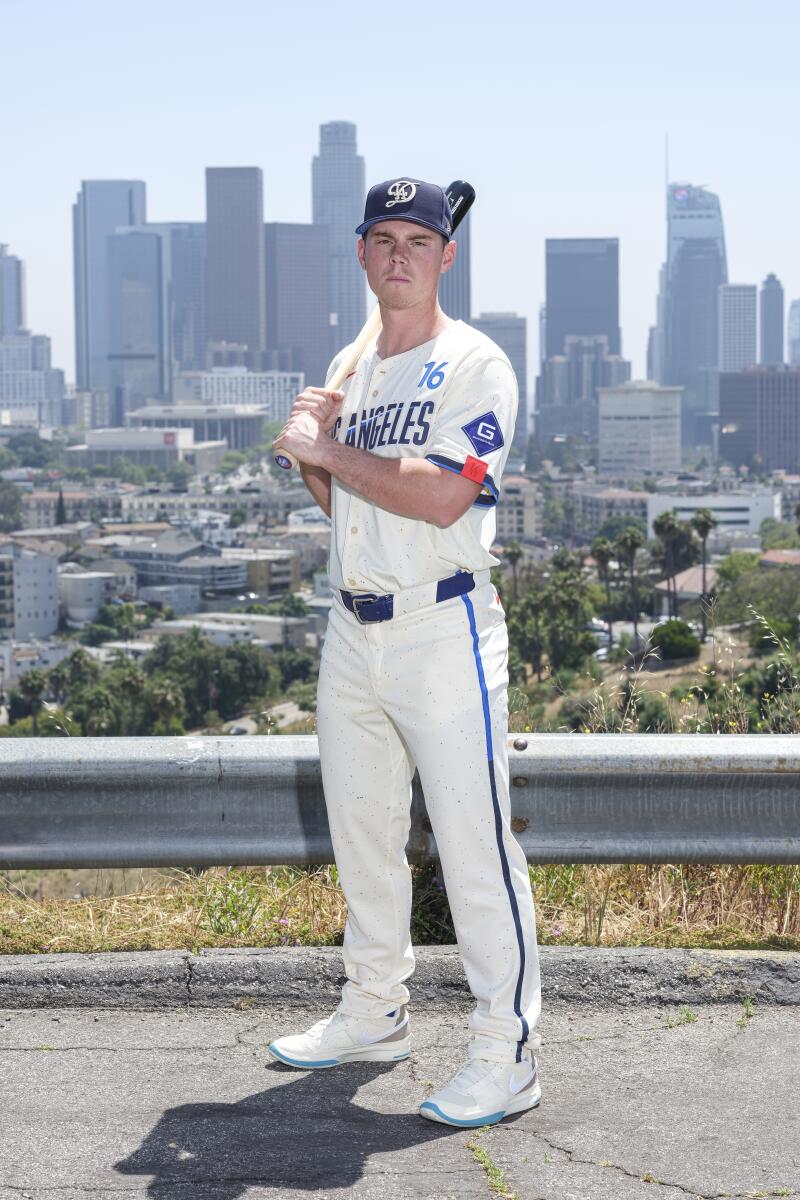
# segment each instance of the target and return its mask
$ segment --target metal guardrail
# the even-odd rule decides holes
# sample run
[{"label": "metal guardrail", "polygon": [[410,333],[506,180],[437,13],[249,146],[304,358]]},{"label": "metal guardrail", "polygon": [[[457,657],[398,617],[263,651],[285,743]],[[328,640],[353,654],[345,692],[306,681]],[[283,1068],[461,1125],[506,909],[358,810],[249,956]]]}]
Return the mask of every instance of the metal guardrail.
[{"label": "metal guardrail", "polygon": [[[7,739],[0,742],[0,868],[328,863],[332,854],[315,737],[243,737]],[[512,826],[531,863],[800,862],[800,739],[792,735],[705,735],[544,734],[510,738]],[[419,782],[415,781],[408,859],[421,863],[437,856]]]}]

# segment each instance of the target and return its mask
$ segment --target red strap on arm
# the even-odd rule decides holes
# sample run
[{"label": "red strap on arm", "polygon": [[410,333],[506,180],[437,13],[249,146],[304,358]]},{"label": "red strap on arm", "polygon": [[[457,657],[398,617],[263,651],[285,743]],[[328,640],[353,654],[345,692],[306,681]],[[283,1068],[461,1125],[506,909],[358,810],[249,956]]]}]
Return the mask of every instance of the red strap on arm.
[{"label": "red strap on arm", "polygon": [[472,456],[467,456],[466,461],[460,473],[462,475],[475,483],[482,484],[487,473],[488,464]]}]

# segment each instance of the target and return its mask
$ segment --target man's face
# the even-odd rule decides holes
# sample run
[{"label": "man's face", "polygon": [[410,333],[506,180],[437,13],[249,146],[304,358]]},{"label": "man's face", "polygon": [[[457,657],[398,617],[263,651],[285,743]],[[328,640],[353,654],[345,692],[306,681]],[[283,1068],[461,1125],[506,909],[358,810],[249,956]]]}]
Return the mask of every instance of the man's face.
[{"label": "man's face", "polygon": [[444,246],[442,236],[434,231],[414,222],[401,220],[385,220],[372,226],[358,244],[359,261],[366,272],[369,285],[381,304],[387,308],[406,309],[422,303],[429,303],[438,290],[440,275],[450,268],[454,258],[456,247],[453,241]]}]

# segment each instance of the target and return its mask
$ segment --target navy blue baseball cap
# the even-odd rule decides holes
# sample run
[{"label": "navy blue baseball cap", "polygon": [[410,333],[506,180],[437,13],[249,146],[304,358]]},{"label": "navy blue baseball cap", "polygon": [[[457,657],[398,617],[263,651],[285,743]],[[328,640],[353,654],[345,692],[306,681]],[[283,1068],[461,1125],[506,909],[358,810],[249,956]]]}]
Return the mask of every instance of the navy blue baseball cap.
[{"label": "navy blue baseball cap", "polygon": [[445,191],[437,185],[413,179],[401,178],[383,182],[372,187],[369,191],[366,199],[364,219],[355,232],[361,236],[372,226],[381,221],[394,220],[406,220],[426,226],[450,240],[452,229],[452,211]]}]

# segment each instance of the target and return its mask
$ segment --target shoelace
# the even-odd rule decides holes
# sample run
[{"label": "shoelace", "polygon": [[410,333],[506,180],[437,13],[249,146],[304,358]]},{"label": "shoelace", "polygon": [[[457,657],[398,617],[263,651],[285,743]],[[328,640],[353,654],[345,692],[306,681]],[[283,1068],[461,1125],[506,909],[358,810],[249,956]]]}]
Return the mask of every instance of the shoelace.
[{"label": "shoelace", "polygon": [[493,1075],[498,1068],[502,1068],[505,1064],[476,1059],[468,1059],[460,1067],[451,1081],[451,1086],[460,1085],[470,1086],[480,1082],[488,1076]]}]

